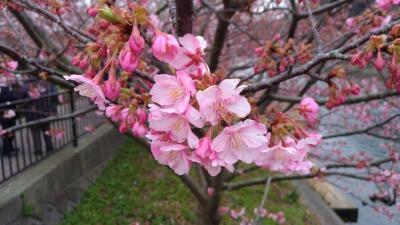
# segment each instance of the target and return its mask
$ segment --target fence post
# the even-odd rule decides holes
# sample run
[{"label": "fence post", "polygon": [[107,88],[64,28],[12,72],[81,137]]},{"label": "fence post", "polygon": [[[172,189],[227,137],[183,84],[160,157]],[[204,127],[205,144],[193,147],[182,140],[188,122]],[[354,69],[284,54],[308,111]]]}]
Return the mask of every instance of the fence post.
[{"label": "fence post", "polygon": [[[77,133],[76,120],[75,116],[71,118],[72,129],[73,141],[73,145],[74,147],[78,146],[78,137]],[[75,112],[75,108],[74,93],[73,91],[69,91],[70,103],[71,113],[73,113]]]}]

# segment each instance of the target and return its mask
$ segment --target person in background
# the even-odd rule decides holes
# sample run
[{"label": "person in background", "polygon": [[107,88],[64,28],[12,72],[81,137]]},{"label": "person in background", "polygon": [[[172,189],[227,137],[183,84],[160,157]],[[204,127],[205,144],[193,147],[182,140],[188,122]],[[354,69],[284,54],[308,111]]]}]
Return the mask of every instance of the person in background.
[{"label": "person in background", "polygon": [[[58,101],[56,93],[58,92],[56,86],[43,80],[31,79],[30,81],[25,83],[22,88],[25,97],[33,99],[24,107],[30,111],[26,113],[25,116],[27,122],[33,121],[46,118],[55,115],[57,112],[57,105]],[[54,150],[52,139],[51,135],[48,134],[51,129],[50,122],[42,123],[30,127],[33,139],[34,145],[34,153],[39,155],[43,154],[42,143],[42,135],[44,140],[46,153],[48,153]],[[42,97],[47,96],[49,97]]]},{"label": "person in background", "polygon": [[[0,86],[0,123],[3,129],[4,129],[15,126],[16,124],[16,120],[15,111],[13,111],[13,106],[9,106],[6,102],[13,101],[14,101],[18,99],[18,97],[15,92],[14,92],[10,86]],[[12,132],[8,133],[6,133],[1,137],[2,141],[2,155],[9,155],[12,153],[17,151],[18,149],[14,148],[13,143],[14,137],[15,139],[15,134]]]}]

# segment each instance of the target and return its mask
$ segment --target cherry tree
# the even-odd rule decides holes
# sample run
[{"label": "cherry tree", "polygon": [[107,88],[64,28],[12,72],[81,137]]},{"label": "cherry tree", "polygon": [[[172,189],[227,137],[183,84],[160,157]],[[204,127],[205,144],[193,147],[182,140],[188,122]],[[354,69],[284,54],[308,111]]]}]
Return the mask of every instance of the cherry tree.
[{"label": "cherry tree", "polygon": [[[91,100],[123,134],[130,136],[146,146],[157,162],[170,168],[190,190],[199,203],[199,224],[221,224],[221,214],[228,210],[220,204],[225,192],[256,185],[269,186],[271,182],[339,176],[376,183],[381,189],[381,193],[371,193],[372,197],[382,203],[400,206],[396,197],[400,193],[399,154],[398,148],[400,124],[399,102],[400,84],[400,1],[390,0],[365,1],[339,0],[277,0],[273,1],[243,0],[172,0],[166,1],[100,0],[96,1],[28,0],[0,0],[1,9],[0,74],[1,85],[7,85],[15,80],[16,74],[35,76],[75,91]],[[362,134],[380,140],[387,153],[385,158],[377,158],[363,152],[352,155],[341,154],[341,142],[325,142],[325,140]],[[266,215],[262,200],[254,218],[244,218],[242,212],[230,211],[234,216],[243,218],[242,224],[253,224]],[[241,175],[251,173],[256,170],[265,170],[265,177],[241,179]],[[270,218],[284,223],[284,216],[280,214],[269,214]],[[395,216],[384,207],[371,205],[390,217]],[[12,131],[4,128],[3,134]]]}]

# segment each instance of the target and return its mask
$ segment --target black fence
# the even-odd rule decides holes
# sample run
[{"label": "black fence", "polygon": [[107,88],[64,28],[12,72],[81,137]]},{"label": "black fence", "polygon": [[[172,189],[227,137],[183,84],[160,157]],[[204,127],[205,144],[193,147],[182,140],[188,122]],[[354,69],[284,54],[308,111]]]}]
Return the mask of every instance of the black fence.
[{"label": "black fence", "polygon": [[[1,135],[0,150],[0,183],[14,176],[23,170],[39,162],[55,152],[70,144],[77,146],[79,137],[94,130],[105,121],[103,116],[97,113],[96,108],[89,99],[78,95],[70,91],[62,91],[55,94],[44,95],[34,99],[31,98],[2,103],[0,105],[0,109],[3,115],[0,122],[5,132]],[[16,115],[12,116],[14,110]]]}]

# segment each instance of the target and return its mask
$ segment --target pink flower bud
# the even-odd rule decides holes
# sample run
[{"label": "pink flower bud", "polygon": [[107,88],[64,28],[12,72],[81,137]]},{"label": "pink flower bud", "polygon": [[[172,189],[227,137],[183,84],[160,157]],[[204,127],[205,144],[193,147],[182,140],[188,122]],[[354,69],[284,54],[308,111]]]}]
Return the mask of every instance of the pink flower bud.
[{"label": "pink flower bud", "polygon": [[97,14],[97,6],[95,5],[90,6],[87,10],[87,14],[92,17],[95,17]]},{"label": "pink flower bud", "polygon": [[99,29],[104,30],[108,28],[109,27],[111,23],[105,20],[100,20],[98,25],[99,27]]},{"label": "pink flower bud", "polygon": [[80,61],[78,67],[82,69],[84,69],[88,64],[88,57],[87,56],[85,57],[81,60]]},{"label": "pink flower bud", "polygon": [[118,97],[120,93],[120,86],[119,82],[115,81],[107,80],[106,82],[105,80],[103,87],[103,91],[106,97],[112,101],[115,101]]},{"label": "pink flower bud", "polygon": [[346,24],[348,27],[349,28],[353,28],[356,24],[356,19],[355,21],[354,17],[351,17],[346,20]]},{"label": "pink flower bud", "polygon": [[382,71],[384,67],[385,63],[385,62],[382,56],[381,51],[382,50],[378,49],[378,52],[376,60],[374,64],[375,68],[379,71]]},{"label": "pink flower bud", "polygon": [[128,48],[124,48],[120,53],[119,58],[119,62],[123,70],[130,73],[134,71],[137,67],[139,62],[139,58],[138,55],[137,55]]},{"label": "pink flower bud", "polygon": [[126,133],[128,129],[127,125],[125,124],[127,123],[121,123],[119,127],[119,132],[122,133]]},{"label": "pink flower bud", "polygon": [[81,59],[80,58],[80,54],[77,55],[72,58],[72,63],[71,61],[72,65],[77,66],[79,66]]},{"label": "pink flower bud", "polygon": [[208,196],[212,197],[213,196],[215,191],[214,188],[210,187],[209,188],[208,186],[207,191]]},{"label": "pink flower bud", "polygon": [[141,123],[145,123],[147,119],[147,117],[146,110],[142,108],[138,108],[136,111],[136,116],[139,122]]},{"label": "pink flower bud", "polygon": [[137,26],[133,26],[132,30],[131,35],[128,41],[129,45],[129,46],[133,52],[137,53],[141,53],[143,51],[145,43],[145,41],[141,35],[140,32],[139,28]]},{"label": "pink flower bud", "polygon": [[259,57],[261,57],[263,52],[263,48],[262,47],[258,47],[254,49],[255,54]]},{"label": "pink flower bud", "polygon": [[360,93],[360,87],[358,85],[354,84],[351,86],[351,93],[354,95],[359,95]]}]

